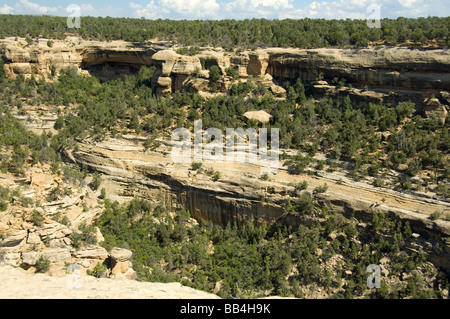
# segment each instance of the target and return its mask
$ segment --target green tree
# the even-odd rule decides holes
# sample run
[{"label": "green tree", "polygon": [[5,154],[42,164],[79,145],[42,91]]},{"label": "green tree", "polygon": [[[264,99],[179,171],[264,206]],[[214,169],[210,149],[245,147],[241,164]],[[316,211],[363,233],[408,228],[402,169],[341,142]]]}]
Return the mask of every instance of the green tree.
[{"label": "green tree", "polygon": [[221,79],[222,75],[222,74],[218,66],[214,65],[210,67],[209,72],[210,79],[213,84],[217,84],[217,82]]},{"label": "green tree", "polygon": [[236,71],[236,69],[232,67],[228,67],[225,71],[227,76],[233,77],[231,78],[234,79],[238,79],[239,77],[239,73],[237,69]]},{"label": "green tree", "polygon": [[92,181],[90,185],[93,190],[96,191],[99,187],[102,181],[101,176],[102,175],[98,172],[95,172],[93,176]]},{"label": "green tree", "polygon": [[0,51],[0,83],[5,79],[4,64],[3,56]]},{"label": "green tree", "polygon": [[58,116],[54,124],[54,129],[59,130],[63,128],[64,126],[64,117],[62,116]]},{"label": "green tree", "polygon": [[140,123],[139,118],[137,112],[133,112],[133,113],[130,120],[128,127],[131,129],[138,130],[140,129]]},{"label": "green tree", "polygon": [[106,199],[106,189],[104,188],[102,188],[99,196],[100,199]]},{"label": "green tree", "polygon": [[48,271],[50,266],[50,260],[42,256],[40,256],[36,262],[35,267],[36,274],[37,273],[44,273]]}]

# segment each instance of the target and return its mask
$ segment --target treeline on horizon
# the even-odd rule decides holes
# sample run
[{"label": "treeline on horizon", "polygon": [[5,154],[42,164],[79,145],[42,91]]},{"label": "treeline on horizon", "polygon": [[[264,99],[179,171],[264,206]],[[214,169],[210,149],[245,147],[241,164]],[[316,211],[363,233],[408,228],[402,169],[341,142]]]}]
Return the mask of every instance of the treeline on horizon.
[{"label": "treeline on horizon", "polygon": [[303,18],[299,19],[270,20],[266,19],[228,20],[154,20],[130,18],[94,17],[81,17],[81,27],[77,29],[67,29],[67,17],[19,15],[0,15],[0,38],[15,36],[20,37],[39,37],[55,39],[64,39],[67,34],[76,34],[87,40],[99,40],[103,41],[122,40],[133,42],[141,42],[153,39],[172,41],[182,45],[216,46],[231,50],[237,47],[243,48],[272,47],[316,48],[321,47],[364,47],[371,43],[377,43],[389,45],[396,45],[408,42],[423,44],[435,40],[439,46],[448,46],[450,42],[449,35],[450,17],[433,17],[382,19],[380,28],[368,28],[366,20],[335,20]]}]

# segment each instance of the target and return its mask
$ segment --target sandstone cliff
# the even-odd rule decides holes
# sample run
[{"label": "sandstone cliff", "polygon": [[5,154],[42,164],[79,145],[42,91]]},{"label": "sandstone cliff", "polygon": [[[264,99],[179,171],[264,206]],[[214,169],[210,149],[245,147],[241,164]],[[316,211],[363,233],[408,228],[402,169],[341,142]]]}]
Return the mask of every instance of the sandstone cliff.
[{"label": "sandstone cliff", "polygon": [[[5,210],[0,211],[0,279],[2,286],[0,293],[0,299],[75,299],[79,298],[100,299],[212,299],[218,296],[183,286],[179,283],[153,283],[136,281],[136,274],[132,267],[132,252],[128,249],[116,247],[108,251],[99,245],[104,239],[98,228],[95,228],[95,243],[90,239],[90,244],[75,242],[82,232],[79,225],[91,225],[99,218],[104,209],[102,202],[98,200],[98,192],[94,192],[84,183],[78,185],[66,182],[57,174],[52,173],[48,165],[38,166],[28,169],[21,179],[5,173],[0,174],[0,186],[3,192],[8,189],[14,196]],[[49,201],[49,195],[54,188],[63,189],[66,195]],[[33,208],[33,202],[44,203]],[[44,267],[45,274],[36,272]],[[97,269],[98,265],[104,265],[104,268]],[[96,277],[87,275],[92,272]],[[49,265],[43,266],[47,261]]]},{"label": "sandstone cliff", "polygon": [[115,78],[123,75],[137,72],[143,65],[150,66],[152,62],[152,55],[165,47],[165,43],[145,43],[135,44],[122,41],[101,42],[91,41],[85,41],[79,38],[69,37],[64,40],[54,40],[51,45],[47,45],[47,39],[37,39],[29,44],[23,39],[8,38],[0,40],[0,51],[4,51],[5,61],[5,74],[12,79],[21,74],[27,77],[33,75],[38,78],[42,77],[52,79],[62,68],[75,67],[82,73],[95,76],[103,80]]},{"label": "sandstone cliff", "polygon": [[[316,187],[327,183],[329,189],[326,193],[315,195],[316,200],[332,211],[339,212],[350,219],[352,215],[361,220],[371,220],[373,214],[383,212],[390,217],[409,222],[413,230],[425,239],[446,247],[441,253],[429,252],[430,256],[443,268],[450,270],[450,222],[443,220],[430,221],[429,216],[435,211],[448,211],[450,204],[433,198],[425,194],[406,194],[387,189],[380,190],[363,181],[355,182],[347,179],[344,174],[335,173],[316,176],[308,175],[290,175],[283,166],[267,180],[261,180],[260,166],[243,163],[215,163],[205,164],[205,168],[194,171],[190,171],[190,164],[178,164],[173,162],[168,152],[171,143],[163,143],[158,151],[146,151],[144,147],[139,148],[133,141],[110,139],[101,143],[97,143],[86,140],[79,144],[77,151],[67,150],[67,157],[79,164],[86,165],[103,174],[111,199],[126,200],[136,195],[154,202],[164,201],[174,207],[189,209],[193,217],[206,219],[221,225],[232,223],[240,224],[252,219],[256,221],[271,224],[277,221],[286,223],[294,226],[313,221],[307,217],[285,212],[283,208],[288,201],[295,205],[302,195],[295,187],[300,181],[307,181],[309,194]],[[221,177],[215,181],[205,171],[210,168],[219,171]],[[126,151],[127,143],[134,151]]]},{"label": "sandstone cliff", "polygon": [[[394,102],[413,98],[428,116],[436,114],[444,121],[448,113],[450,78],[450,54],[443,50],[426,51],[392,48],[357,50],[322,49],[313,50],[273,49],[229,53],[219,49],[205,49],[192,56],[182,55],[165,43],[134,44],[117,41],[106,43],[81,41],[77,38],[72,38],[49,45],[43,41],[27,45],[23,39],[0,40],[0,49],[4,50],[6,60],[5,69],[7,76],[42,76],[49,79],[61,69],[70,67],[105,80],[136,72],[143,66],[155,66],[152,85],[158,97],[182,90],[208,95],[211,88],[210,68],[217,65],[222,75],[217,84],[220,93],[237,81],[245,81],[250,77],[268,87],[274,94],[282,96],[285,92],[277,83],[282,80],[300,77],[316,97],[350,97],[364,103]],[[146,150],[141,137],[125,136],[121,139],[108,139],[102,142],[80,140],[77,150],[65,150],[66,159],[102,172],[109,199],[125,201],[136,195],[154,202],[164,201],[174,207],[187,208],[194,217],[206,219],[221,225],[232,223],[241,224],[251,219],[271,224],[277,221],[293,225],[313,223],[313,219],[293,213],[285,213],[283,206],[288,202],[295,204],[301,195],[325,183],[332,186],[326,193],[314,195],[316,200],[330,210],[369,221],[375,213],[383,212],[394,218],[409,221],[417,237],[441,247],[440,251],[431,248],[425,252],[433,263],[450,271],[450,226],[447,220],[430,221],[429,216],[436,211],[449,211],[449,204],[426,194],[405,194],[386,189],[381,191],[364,182],[358,183],[348,180],[341,174],[289,175],[284,168],[264,181],[260,177],[260,166],[244,164],[212,164],[205,165],[221,173],[219,180],[213,180],[206,172],[206,168],[194,171],[190,170],[188,164],[175,164],[169,156],[171,144],[165,140],[157,151]],[[33,222],[34,211],[13,206],[0,214],[0,254],[3,263],[33,271],[39,258],[43,257],[51,261],[50,274],[65,275],[67,264],[78,265],[83,273],[90,271],[99,263],[108,263],[112,277],[134,278],[135,274],[131,268],[131,251],[117,248],[109,252],[98,245],[87,245],[78,250],[73,247],[72,236],[82,222],[93,223],[102,211],[102,206],[97,201],[97,195],[84,185],[77,188],[68,185],[45,168],[29,171],[23,180],[3,179],[1,185],[12,188],[26,184],[25,197],[44,198],[56,186],[68,187],[73,194],[48,203],[36,210],[45,219],[38,225]],[[49,115],[31,128],[38,131],[51,128],[56,115]],[[72,224],[68,225],[53,221],[56,214],[68,216]],[[245,116],[267,122],[270,115],[252,113]],[[308,181],[309,189],[301,193],[295,187],[300,181]],[[334,85],[334,78],[343,78],[355,87]],[[238,78],[225,75],[230,68],[236,70]]]},{"label": "sandstone cliff", "polygon": [[[176,54],[172,49],[156,53],[154,58],[156,69],[153,85],[159,95],[163,95],[180,90],[199,92],[209,91],[208,85],[209,69],[212,65],[217,65],[225,76],[227,68],[235,69],[241,81],[246,81],[249,76],[258,80],[275,94],[285,94],[284,90],[275,83],[287,80],[294,80],[300,77],[316,98],[328,97],[343,98],[348,95],[354,102],[362,104],[387,102],[394,104],[404,101],[413,101],[420,112],[428,110],[429,114],[436,114],[444,121],[448,113],[449,105],[446,99],[450,85],[450,53],[446,50],[421,51],[404,48],[356,49],[286,49],[274,48],[271,49],[231,53],[207,50],[191,57],[186,57]],[[231,77],[224,76],[219,85],[223,90],[227,90],[234,81]],[[432,96],[436,98],[435,104],[426,103],[427,98]],[[344,80],[345,86],[336,87],[336,82]],[[323,80],[318,85],[315,80]]]},{"label": "sandstone cliff", "polygon": [[[276,84],[280,81],[300,78],[316,97],[331,96],[339,98],[348,95],[358,103],[381,102],[395,103],[408,100],[414,101],[420,111],[428,110],[444,120],[449,108],[447,96],[450,85],[450,51],[442,49],[428,50],[401,48],[336,49],[289,49],[273,48],[250,51],[227,52],[222,49],[204,48],[192,56],[178,54],[176,48],[166,42],[127,43],[123,41],[98,42],[69,37],[62,41],[55,41],[49,46],[43,38],[28,45],[24,39],[7,38],[0,41],[0,51],[4,51],[6,76],[13,78],[19,74],[26,76],[33,74],[38,77],[52,78],[61,69],[68,67],[75,67],[81,72],[106,80],[136,72],[143,66],[155,66],[155,72],[151,84],[157,95],[162,96],[180,90],[195,92],[209,96],[210,87],[209,70],[213,65],[219,68],[223,76],[217,84],[219,91],[227,90],[233,82],[238,80],[245,81],[250,76],[258,80],[275,94],[284,94],[283,89]],[[226,75],[228,67],[234,69],[238,75],[237,79]],[[427,105],[425,100],[432,96],[437,99],[436,103]],[[336,82],[341,79],[345,81],[344,87],[336,88]],[[323,80],[317,86],[316,80]]]},{"label": "sandstone cliff", "polygon": [[41,257],[49,261],[48,273],[57,276],[66,274],[66,265],[76,265],[82,274],[92,271],[97,264],[105,263],[109,265],[112,277],[135,279],[136,275],[131,266],[131,252],[125,249],[115,248],[110,253],[98,244],[103,241],[103,237],[98,229],[91,235],[96,239],[85,242],[81,236],[80,225],[90,225],[98,219],[103,211],[102,204],[98,202],[97,194],[86,185],[76,185],[67,182],[58,175],[52,173],[49,166],[31,167],[22,178],[16,178],[8,174],[1,174],[0,185],[3,191],[7,190],[13,195],[12,202],[4,211],[0,212],[0,262],[16,267],[20,267],[33,272],[36,268]]}]

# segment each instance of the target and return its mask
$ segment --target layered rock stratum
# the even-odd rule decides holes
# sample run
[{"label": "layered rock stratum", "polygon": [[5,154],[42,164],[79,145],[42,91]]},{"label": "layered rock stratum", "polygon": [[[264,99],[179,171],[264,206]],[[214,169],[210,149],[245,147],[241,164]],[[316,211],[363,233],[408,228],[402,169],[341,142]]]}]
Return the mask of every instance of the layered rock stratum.
[{"label": "layered rock stratum", "polygon": [[[258,80],[275,94],[285,94],[284,90],[276,83],[283,80],[301,78],[306,84],[311,83],[311,90],[317,96],[343,97],[348,95],[359,103],[397,103],[401,101],[411,100],[415,102],[418,109],[434,113],[444,119],[449,110],[448,91],[450,84],[450,51],[443,49],[424,50],[401,47],[377,47],[361,49],[341,49],[333,48],[313,49],[273,48],[228,52],[220,48],[202,48],[193,55],[177,54],[178,47],[168,42],[154,42],[132,43],[121,41],[100,42],[83,40],[77,37],[68,37],[64,40],[56,40],[49,46],[46,39],[37,39],[30,44],[21,38],[8,38],[0,40],[0,50],[4,51],[5,61],[4,71],[7,76],[13,79],[18,75],[52,78],[58,74],[59,70],[69,67],[75,67],[81,73],[95,76],[102,80],[106,80],[137,72],[143,66],[152,66],[156,67],[152,83],[152,87],[158,95],[163,96],[179,90],[197,92],[206,96],[210,94],[209,69],[216,65],[224,76],[218,83],[219,92],[226,90],[233,82],[230,76],[225,76],[228,68],[235,69],[240,80],[245,81],[250,77]],[[351,86],[336,85],[342,79]],[[430,104],[429,97],[437,99]],[[318,79],[323,83],[314,83]]]},{"label": "layered rock stratum", "polygon": [[[246,81],[252,78],[270,89],[275,96],[283,96],[285,92],[278,81],[300,77],[316,97],[341,97],[348,96],[361,103],[375,103],[411,100],[428,116],[438,115],[444,121],[449,110],[450,54],[449,50],[412,50],[407,48],[337,49],[317,49],[311,50],[271,48],[252,51],[226,52],[219,48],[204,48],[190,57],[177,53],[177,48],[166,42],[128,43],[122,41],[96,42],[68,37],[49,46],[45,40],[27,44],[24,39],[9,38],[0,40],[0,48],[5,54],[5,74],[11,78],[21,75],[57,80],[59,70],[72,66],[82,73],[106,80],[137,72],[143,66],[155,66],[151,86],[159,97],[178,91],[197,92],[207,97],[225,92],[236,79],[225,75],[230,68],[236,70],[238,80]],[[101,174],[110,199],[124,202],[136,196],[155,202],[163,200],[176,207],[189,209],[193,217],[207,219],[217,224],[244,223],[251,218],[269,224],[279,221],[293,226],[314,222],[306,217],[284,212],[283,205],[288,200],[295,204],[301,194],[295,186],[306,180],[309,186],[306,193],[325,183],[330,187],[325,193],[313,195],[319,203],[350,218],[354,216],[361,220],[369,220],[374,213],[383,212],[393,218],[409,221],[416,237],[440,245],[441,250],[430,249],[425,252],[431,261],[448,272],[450,268],[450,222],[442,219],[430,220],[432,212],[450,212],[450,203],[429,193],[416,192],[402,193],[386,188],[375,188],[366,181],[355,182],[339,172],[292,175],[281,164],[278,172],[261,180],[261,166],[244,163],[207,163],[201,170],[190,170],[190,163],[176,164],[170,156],[171,142],[161,139],[158,149],[151,150],[144,148],[142,136],[127,135],[119,139],[108,138],[100,142],[88,139],[79,140],[77,150],[67,149],[63,154],[68,162],[84,165]],[[11,207],[0,215],[0,251],[3,263],[13,267],[20,267],[32,272],[40,255],[51,261],[49,273],[56,277],[51,279],[4,266],[0,267],[0,277],[9,294],[1,297],[42,297],[97,298],[120,297],[166,298],[215,297],[173,284],[146,284],[130,281],[85,277],[85,290],[67,290],[67,264],[77,265],[83,275],[108,259],[112,277],[134,279],[129,252],[117,248],[109,253],[98,244],[74,250],[70,237],[83,222],[92,224],[102,212],[102,206],[97,201],[97,194],[84,185],[67,185],[50,172],[49,167],[32,168],[21,181],[5,175],[0,181],[0,185],[11,188],[27,184],[24,196],[36,199],[43,198],[57,185],[71,190],[71,195],[46,204],[37,212],[45,217],[40,226],[32,222],[33,210]],[[34,131],[51,130],[57,114],[36,117],[38,124],[16,117]],[[211,92],[210,68],[216,65],[223,75],[217,84],[218,92]],[[264,122],[270,118],[270,114],[250,113],[247,117]],[[57,213],[69,217],[70,227],[54,220]],[[208,167],[220,173],[220,178],[214,181],[205,171]],[[30,283],[30,292],[20,291],[20,284]],[[350,85],[337,85],[333,80],[342,78]],[[127,292],[116,292],[117,287]]]},{"label": "layered rock stratum", "polygon": [[[409,222],[414,232],[427,239],[443,243],[444,249],[440,254],[430,253],[430,257],[442,267],[450,271],[450,248],[448,239],[450,235],[450,222],[442,219],[432,221],[429,216],[436,211],[446,212],[450,210],[450,203],[423,192],[403,193],[389,189],[379,189],[365,181],[356,182],[349,179],[341,172],[297,175],[289,174],[281,161],[277,174],[270,174],[268,180],[261,180],[261,166],[245,163],[205,163],[203,168],[194,172],[190,168],[190,163],[175,163],[170,153],[171,142],[162,140],[162,144],[157,151],[147,150],[130,135],[127,139],[108,139],[100,143],[92,143],[86,140],[79,144],[77,150],[67,153],[68,158],[79,164],[88,166],[104,174],[105,182],[108,186],[111,199],[123,201],[136,195],[154,202],[162,199],[173,207],[187,208],[193,217],[206,219],[220,225],[244,223],[251,219],[270,224],[279,221],[295,226],[313,222],[302,216],[284,213],[283,205],[288,200],[294,205],[300,198],[301,192],[296,190],[296,185],[303,181],[308,182],[308,188],[305,192],[311,193],[314,188],[327,184],[329,189],[325,193],[316,195],[316,199],[333,211],[341,213],[347,217],[354,216],[361,220],[370,220],[375,213],[383,212],[390,217]],[[211,169],[220,172],[220,180],[214,181],[205,171]]]}]

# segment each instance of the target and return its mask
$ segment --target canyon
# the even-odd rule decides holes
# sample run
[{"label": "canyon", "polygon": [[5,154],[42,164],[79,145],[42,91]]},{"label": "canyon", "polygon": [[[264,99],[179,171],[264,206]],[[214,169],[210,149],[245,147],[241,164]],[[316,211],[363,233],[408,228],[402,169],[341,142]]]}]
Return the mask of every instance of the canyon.
[{"label": "canyon", "polygon": [[[412,101],[418,111],[445,121],[450,107],[450,51],[445,49],[429,50],[384,47],[365,49],[289,49],[275,48],[228,52],[220,48],[203,48],[193,55],[177,54],[178,47],[166,42],[127,43],[123,41],[97,42],[68,37],[49,46],[46,40],[38,40],[28,45],[24,39],[9,38],[0,40],[0,51],[4,51],[6,76],[13,79],[20,75],[56,81],[59,70],[69,67],[76,68],[78,72],[105,81],[136,73],[144,66],[156,68],[150,83],[157,96],[164,97],[178,91],[195,92],[206,97],[225,93],[234,81],[227,73],[227,69],[235,69],[240,81],[254,80],[268,88],[276,97],[283,98],[287,92],[281,87],[282,81],[300,78],[315,98],[327,97],[340,99],[348,96],[358,103],[397,103],[403,101]],[[285,211],[285,204],[297,204],[303,195],[312,196],[316,202],[327,209],[361,221],[360,227],[375,214],[383,213],[396,220],[408,221],[416,238],[423,241],[428,259],[435,265],[448,273],[450,269],[450,221],[443,219],[431,220],[430,215],[435,212],[450,213],[450,201],[430,192],[400,192],[393,189],[373,187],[370,178],[354,181],[343,172],[310,171],[299,175],[289,173],[283,164],[276,174],[270,174],[263,180],[260,166],[246,163],[207,163],[194,171],[189,163],[175,163],[169,154],[174,142],[158,137],[159,146],[151,149],[144,146],[146,137],[130,134],[117,137],[107,137],[101,141],[90,138],[78,139],[76,147],[61,151],[66,163],[83,166],[100,173],[108,198],[123,203],[137,196],[155,203],[162,202],[174,208],[187,208],[195,219],[207,219],[217,225],[240,224],[252,221],[270,224],[278,222],[293,226],[313,224],[315,220],[308,216]],[[9,210],[0,217],[0,228],[5,234],[0,242],[3,258],[9,265],[31,267],[41,254],[54,259],[51,271],[56,275],[64,274],[64,263],[81,264],[84,273],[94,268],[95,264],[115,257],[97,245],[80,252],[70,248],[69,235],[75,230],[50,220],[60,206],[75,228],[84,222],[91,224],[101,215],[102,206],[96,199],[98,195],[86,188],[69,186],[49,173],[49,167],[39,170],[28,172],[25,184],[37,187],[33,196],[44,197],[55,184],[71,188],[73,193],[62,202],[44,206],[42,214],[47,217],[43,227],[37,228],[27,221],[32,213]],[[52,131],[57,115],[44,107],[45,116],[40,114],[31,106],[26,117],[15,114],[28,128],[38,133]],[[116,269],[117,277],[134,279],[128,256]],[[216,65],[223,75],[217,84],[218,91],[211,90],[210,68]],[[1,184],[10,187],[24,182],[4,177]],[[323,193],[314,193],[313,189],[326,183],[329,189]],[[207,173],[207,168],[221,173],[215,181]],[[302,180],[308,183],[307,189],[300,191],[296,187]],[[53,240],[52,249],[43,244],[45,240]],[[35,121],[29,121],[30,114],[35,115]],[[39,254],[34,253],[37,248],[41,249]],[[419,247],[409,247],[413,251]]]}]

